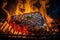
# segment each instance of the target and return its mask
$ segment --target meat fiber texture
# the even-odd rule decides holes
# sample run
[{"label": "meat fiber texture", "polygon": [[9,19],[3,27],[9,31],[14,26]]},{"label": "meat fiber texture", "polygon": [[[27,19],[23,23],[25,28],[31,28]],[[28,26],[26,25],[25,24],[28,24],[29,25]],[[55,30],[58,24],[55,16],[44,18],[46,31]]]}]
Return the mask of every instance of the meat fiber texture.
[{"label": "meat fiber texture", "polygon": [[32,26],[32,27],[41,28],[45,28],[46,24],[45,20],[42,16],[41,13],[37,12],[33,12],[35,13],[26,13],[22,15],[13,15],[12,18],[17,24],[27,25],[27,27]]}]

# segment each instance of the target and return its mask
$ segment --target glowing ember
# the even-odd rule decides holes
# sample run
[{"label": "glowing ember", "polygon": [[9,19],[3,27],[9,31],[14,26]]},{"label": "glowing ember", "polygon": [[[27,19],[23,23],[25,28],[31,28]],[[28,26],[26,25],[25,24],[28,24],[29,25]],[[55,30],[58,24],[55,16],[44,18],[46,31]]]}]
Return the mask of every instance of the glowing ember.
[{"label": "glowing ember", "polygon": [[[33,30],[36,31],[39,30],[40,28],[43,28],[43,30],[42,31],[44,30],[48,32],[50,32],[52,30],[52,31],[58,32],[58,29],[57,28],[53,28],[54,25],[51,24],[55,22],[49,15],[48,16],[46,11],[46,7],[47,7],[46,4],[49,2],[49,0],[39,0],[39,6],[41,5],[41,7],[39,7],[39,9],[32,5],[35,4],[37,2],[37,0],[25,0],[25,2],[23,3],[22,0],[18,0],[18,2],[16,6],[16,9],[13,14],[13,12],[8,12],[9,11],[4,8],[7,5],[7,1],[4,2],[2,8],[6,12],[7,15],[7,18],[5,22],[1,24],[0,22],[0,25],[3,25],[1,27],[0,30],[2,30],[4,32],[7,31],[7,33],[11,33],[11,34],[24,34],[25,35],[25,34],[29,34],[30,33],[34,34],[34,32],[29,32],[29,30],[32,30],[33,31]],[[30,29],[29,27],[31,27]],[[41,32],[41,31],[38,31]],[[14,17],[12,18],[12,17]],[[52,29],[50,30],[50,29]],[[39,13],[38,13],[39,12]],[[43,33],[43,32],[42,33]],[[53,34],[54,34],[54,33]]]}]

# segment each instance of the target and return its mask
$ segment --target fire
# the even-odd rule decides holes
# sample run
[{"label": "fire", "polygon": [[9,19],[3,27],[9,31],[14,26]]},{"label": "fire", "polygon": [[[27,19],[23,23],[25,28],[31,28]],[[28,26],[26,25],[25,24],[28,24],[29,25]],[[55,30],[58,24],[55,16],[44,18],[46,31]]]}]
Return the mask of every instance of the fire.
[{"label": "fire", "polygon": [[[31,0],[25,0],[25,3],[24,3],[20,0],[18,0],[17,7],[15,13],[17,15],[23,14],[26,13],[34,12],[31,5],[31,1],[30,3]],[[22,10],[21,11],[21,9],[22,9]],[[23,12],[22,13],[22,11],[23,11]]]},{"label": "fire", "polygon": [[[9,12],[4,8],[7,5],[7,2],[4,2],[2,7],[3,11],[5,11],[7,15],[7,19],[5,19],[9,21],[11,17],[11,15],[9,14]],[[8,19],[9,19],[9,20]]]},{"label": "fire", "polygon": [[15,13],[17,15],[21,14],[23,13],[19,10],[22,10],[18,8],[22,8],[23,6],[22,2],[20,5],[20,0],[18,0],[18,3],[16,7],[17,7]]},{"label": "fire", "polygon": [[25,6],[25,13],[30,13],[31,12],[30,8],[31,10],[30,4],[30,0],[26,0],[26,2],[24,6]]},{"label": "fire", "polygon": [[[50,29],[49,28],[52,28],[52,22],[55,21],[49,15],[48,16],[46,11],[46,3],[48,3],[49,2],[49,0],[39,0],[39,2],[41,4],[41,7],[38,9],[34,7],[33,6],[32,4],[38,1],[37,0],[34,1],[33,0],[25,0],[25,3],[22,2],[22,0],[17,0],[18,2],[16,6],[16,10],[15,10],[15,13],[13,15],[21,15],[26,13],[30,13],[30,12],[41,12],[42,15],[44,19],[45,17],[46,23],[47,23],[47,26],[46,26],[46,31],[50,31]],[[4,8],[7,5],[7,1],[3,3],[2,9],[6,12],[7,15],[7,19],[6,20],[8,20],[8,21],[5,21],[0,29],[2,30],[3,29],[3,32],[5,32],[6,31],[6,29],[11,32],[10,33],[12,33],[12,34],[28,34],[29,33],[25,25],[22,29],[18,24],[16,24],[14,21],[11,20],[11,14],[8,12],[9,11]],[[55,31],[58,31],[58,29],[54,29]],[[31,1],[33,1],[32,3]],[[21,9],[23,9],[21,10]],[[34,10],[34,9],[36,9]],[[7,25],[5,26],[5,25]],[[34,8],[34,9],[33,8]],[[8,29],[7,28],[8,28]],[[53,30],[53,29],[52,29]]]}]

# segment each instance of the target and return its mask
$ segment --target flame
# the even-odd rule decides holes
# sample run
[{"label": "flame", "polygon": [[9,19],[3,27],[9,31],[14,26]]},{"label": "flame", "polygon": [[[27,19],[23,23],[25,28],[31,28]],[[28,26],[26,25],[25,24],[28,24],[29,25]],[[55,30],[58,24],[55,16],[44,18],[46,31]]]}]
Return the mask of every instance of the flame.
[{"label": "flame", "polygon": [[[11,17],[11,15],[9,14],[9,12],[5,9],[5,6],[7,5],[7,2],[4,2],[2,7],[3,11],[5,11],[7,15],[7,19],[5,19],[9,21]],[[9,19],[9,20],[8,19]]]},{"label": "flame", "polygon": [[[42,14],[43,18],[45,18],[47,24],[46,29],[48,31],[50,31],[49,27],[50,28],[52,28],[52,22],[54,22],[53,18],[51,18],[48,14],[47,16],[46,7],[46,3],[50,2],[48,1],[50,0],[40,0],[39,2],[41,5],[42,6],[38,9],[32,6],[34,5],[31,5],[37,2],[37,0],[33,1],[34,0],[25,0],[25,3],[22,2],[22,0],[17,0],[18,2],[16,6],[16,9],[14,15],[19,15],[32,12],[40,12]],[[15,34],[28,34],[29,33],[25,25],[22,29],[18,24],[16,24],[13,20],[12,22],[11,16],[9,12],[10,11],[8,11],[4,8],[7,4],[7,1],[3,3],[2,9],[5,11],[7,15],[7,19],[5,19],[9,21],[5,21],[0,29],[2,30],[2,28],[4,33],[6,29],[7,30],[10,31],[10,33]],[[51,29],[53,30],[51,31],[56,30],[54,31],[58,32],[58,29]],[[32,2],[31,3],[31,1],[32,1]],[[22,9],[22,10],[21,11],[21,9]],[[35,9],[35,10],[34,11],[34,9]],[[25,11],[22,11],[23,10]],[[7,29],[7,28],[8,28],[9,29]]]},{"label": "flame", "polygon": [[30,6],[30,0],[26,0],[26,2],[24,6],[25,6],[25,13],[30,13],[31,12],[30,9],[31,9]]},{"label": "flame", "polygon": [[16,15],[22,14],[23,13],[19,10],[22,10],[19,8],[23,7],[23,4],[19,2],[22,0],[18,0],[17,8],[15,12]]}]

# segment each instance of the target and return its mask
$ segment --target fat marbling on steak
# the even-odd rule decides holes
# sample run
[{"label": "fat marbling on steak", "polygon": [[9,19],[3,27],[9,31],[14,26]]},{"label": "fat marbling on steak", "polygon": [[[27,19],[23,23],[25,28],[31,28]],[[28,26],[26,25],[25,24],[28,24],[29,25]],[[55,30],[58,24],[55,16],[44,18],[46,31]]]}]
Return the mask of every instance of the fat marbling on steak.
[{"label": "fat marbling on steak", "polygon": [[18,24],[27,25],[27,27],[30,26],[38,28],[45,28],[46,24],[45,19],[44,20],[41,14],[42,13],[37,12],[33,12],[31,13],[27,13],[26,15],[26,13],[22,15],[13,15],[12,17],[14,21]]}]

